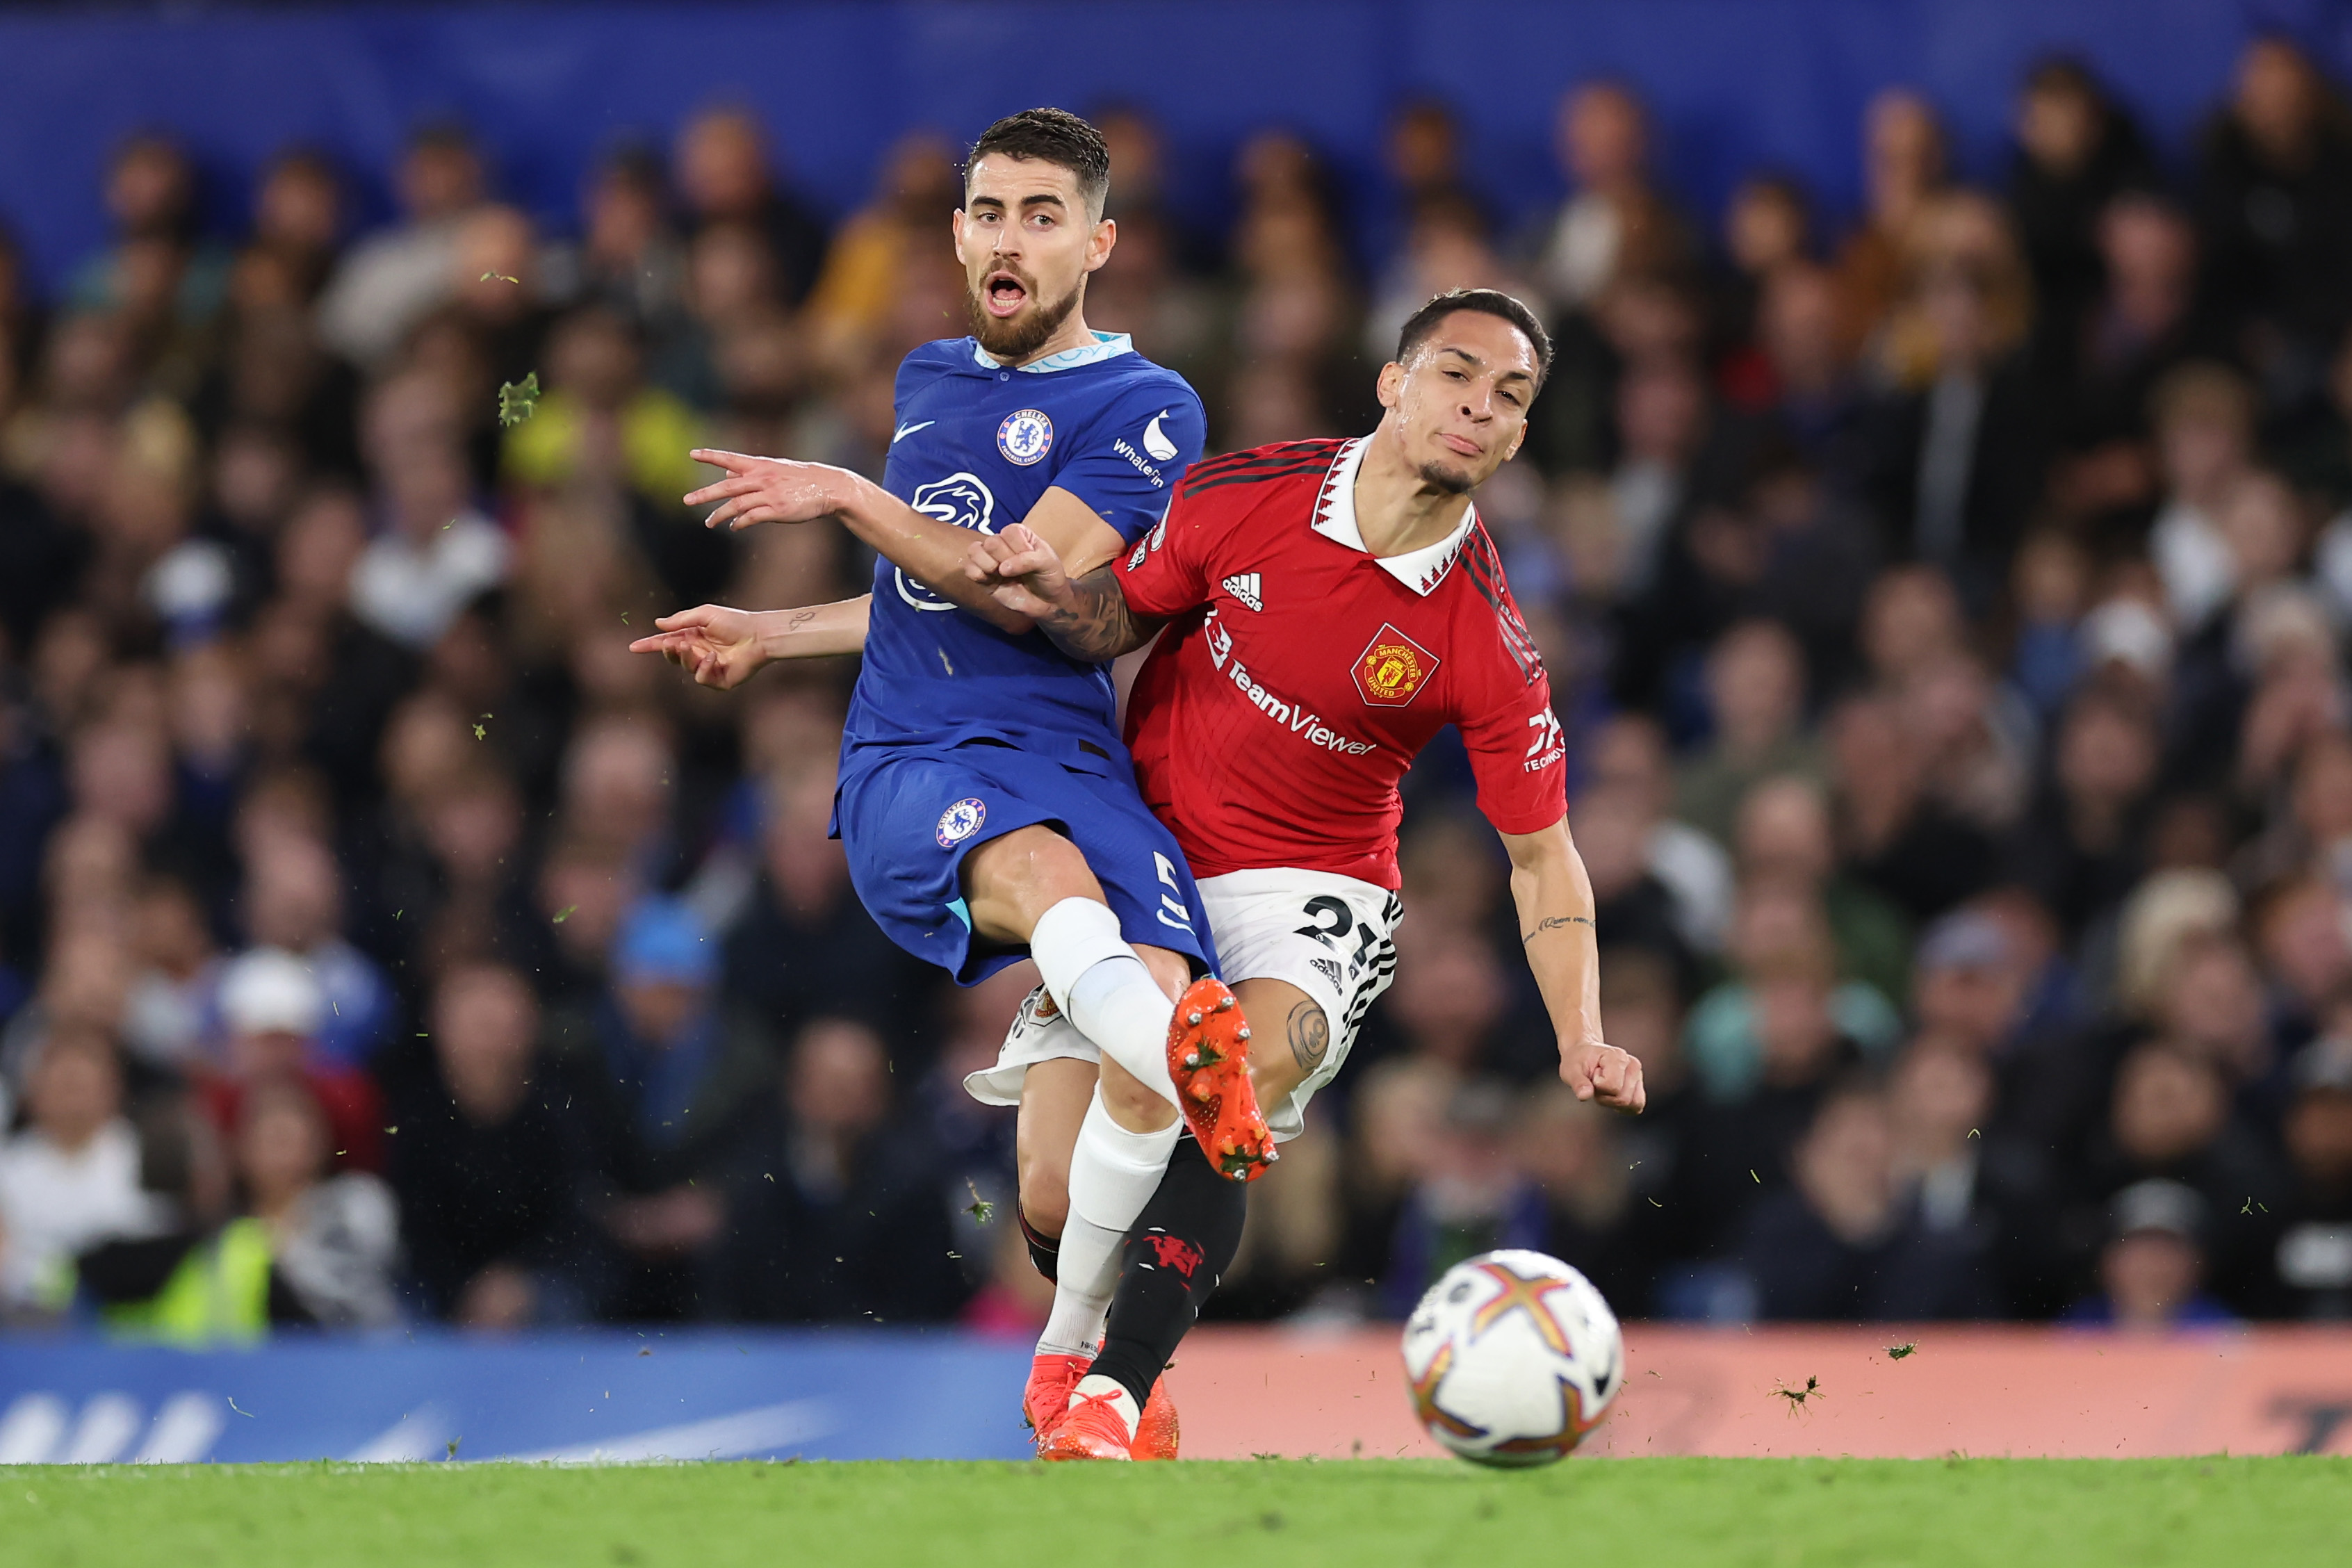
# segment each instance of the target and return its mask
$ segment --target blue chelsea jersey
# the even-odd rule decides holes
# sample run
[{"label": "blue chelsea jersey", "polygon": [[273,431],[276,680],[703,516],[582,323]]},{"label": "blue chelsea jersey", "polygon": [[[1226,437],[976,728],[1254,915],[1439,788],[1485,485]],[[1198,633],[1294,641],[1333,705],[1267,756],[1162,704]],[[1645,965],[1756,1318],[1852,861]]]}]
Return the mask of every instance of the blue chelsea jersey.
[{"label": "blue chelsea jersey", "polygon": [[[1180,478],[1202,449],[1205,418],[1199,397],[1180,376],[1136,354],[1127,336],[1096,333],[1097,342],[1015,369],[999,364],[970,337],[925,344],[906,357],[896,379],[896,426],[883,485],[924,514],[990,534],[1024,520],[1049,487],[1059,487],[1087,504],[1131,545],[1164,516]],[[884,559],[877,561],[863,663],[844,731],[843,769],[852,769],[866,748],[907,744],[947,745],[987,738],[1083,765],[1085,756],[1124,758],[1108,667],[1067,658],[1040,632],[1012,636],[950,603]]]}]

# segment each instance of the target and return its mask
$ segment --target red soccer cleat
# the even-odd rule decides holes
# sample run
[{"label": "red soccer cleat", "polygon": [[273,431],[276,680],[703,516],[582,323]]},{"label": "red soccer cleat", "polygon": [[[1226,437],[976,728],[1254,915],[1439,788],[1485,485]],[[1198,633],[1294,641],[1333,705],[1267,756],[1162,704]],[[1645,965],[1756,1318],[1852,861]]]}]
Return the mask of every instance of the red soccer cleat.
[{"label": "red soccer cleat", "polygon": [[1090,1357],[1074,1354],[1041,1352],[1035,1355],[1023,1399],[1024,1424],[1031,1428],[1034,1440],[1042,1442],[1045,1431],[1066,1412],[1071,1392],[1091,1364]]},{"label": "red soccer cleat", "polygon": [[1229,988],[1212,976],[1196,981],[1178,1000],[1169,1036],[1168,1061],[1180,1110],[1206,1157],[1222,1174],[1239,1182],[1255,1180],[1277,1156],[1271,1135],[1258,1107],[1247,1069],[1248,1027]]},{"label": "red soccer cleat", "polygon": [[1138,1430],[1131,1445],[1131,1458],[1139,1460],[1173,1460],[1179,1457],[1180,1426],[1177,1411],[1162,1376],[1155,1381],[1140,1414]]},{"label": "red soccer cleat", "polygon": [[1079,1394],[1064,1416],[1045,1431],[1039,1444],[1038,1458],[1049,1461],[1079,1460],[1132,1460],[1134,1441],[1115,1405],[1118,1394]]}]

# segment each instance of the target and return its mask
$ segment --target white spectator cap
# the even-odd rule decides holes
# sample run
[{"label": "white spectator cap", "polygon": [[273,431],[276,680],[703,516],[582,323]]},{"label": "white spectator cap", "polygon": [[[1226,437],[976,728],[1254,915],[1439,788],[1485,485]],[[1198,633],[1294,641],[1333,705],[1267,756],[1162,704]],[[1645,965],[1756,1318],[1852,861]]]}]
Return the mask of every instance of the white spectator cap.
[{"label": "white spectator cap", "polygon": [[2195,1242],[2200,1238],[2205,1210],[2204,1202],[2195,1190],[2179,1182],[2159,1178],[2142,1180],[2125,1188],[2112,1199],[2113,1237],[2120,1237],[2150,1231],[2168,1232]]},{"label": "white spectator cap", "polygon": [[228,1030],[236,1035],[287,1033],[309,1037],[319,1030],[326,1005],[322,988],[306,965],[291,954],[276,948],[256,948],[236,958],[227,967],[220,990],[221,1011]]},{"label": "white spectator cap", "polygon": [[2155,609],[2136,598],[2114,598],[2098,606],[2084,618],[2083,630],[2090,662],[2095,666],[2114,659],[2132,667],[2151,679],[2161,679],[2168,673],[2175,648],[2171,631]]},{"label": "white spectator cap", "polygon": [[166,621],[176,624],[211,620],[225,609],[235,589],[234,567],[228,551],[215,541],[195,539],[183,542],[162,557],[149,572],[142,586],[152,607]]}]

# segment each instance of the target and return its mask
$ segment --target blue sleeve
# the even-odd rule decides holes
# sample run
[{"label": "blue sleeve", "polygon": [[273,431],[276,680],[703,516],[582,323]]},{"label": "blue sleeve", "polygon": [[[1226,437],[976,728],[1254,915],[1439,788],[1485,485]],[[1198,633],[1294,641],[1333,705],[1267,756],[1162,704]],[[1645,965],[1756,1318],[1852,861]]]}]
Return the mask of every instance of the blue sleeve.
[{"label": "blue sleeve", "polygon": [[1205,416],[1198,396],[1181,381],[1139,387],[1123,397],[1107,416],[1089,426],[1085,444],[1056,468],[1052,483],[1082,500],[1129,543],[1156,524],[1165,513],[1182,473],[1200,457],[1205,437]]},{"label": "blue sleeve", "polygon": [[923,345],[911,352],[902,361],[894,378],[893,403],[894,423],[903,417],[902,411],[910,396],[934,372],[926,360],[929,345]]}]

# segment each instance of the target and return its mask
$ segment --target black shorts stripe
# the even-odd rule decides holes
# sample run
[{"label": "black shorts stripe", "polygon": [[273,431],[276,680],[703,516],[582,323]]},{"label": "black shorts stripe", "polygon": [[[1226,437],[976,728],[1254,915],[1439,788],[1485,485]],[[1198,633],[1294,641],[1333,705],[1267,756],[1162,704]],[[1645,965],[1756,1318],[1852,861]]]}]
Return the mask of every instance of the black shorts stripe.
[{"label": "black shorts stripe", "polygon": [[[1351,1040],[1381,991],[1392,977],[1397,964],[1397,952],[1391,935],[1383,938],[1374,951],[1349,1002],[1345,1028]],[[1401,900],[1391,892],[1385,910],[1386,921],[1391,931],[1402,913]]]}]

